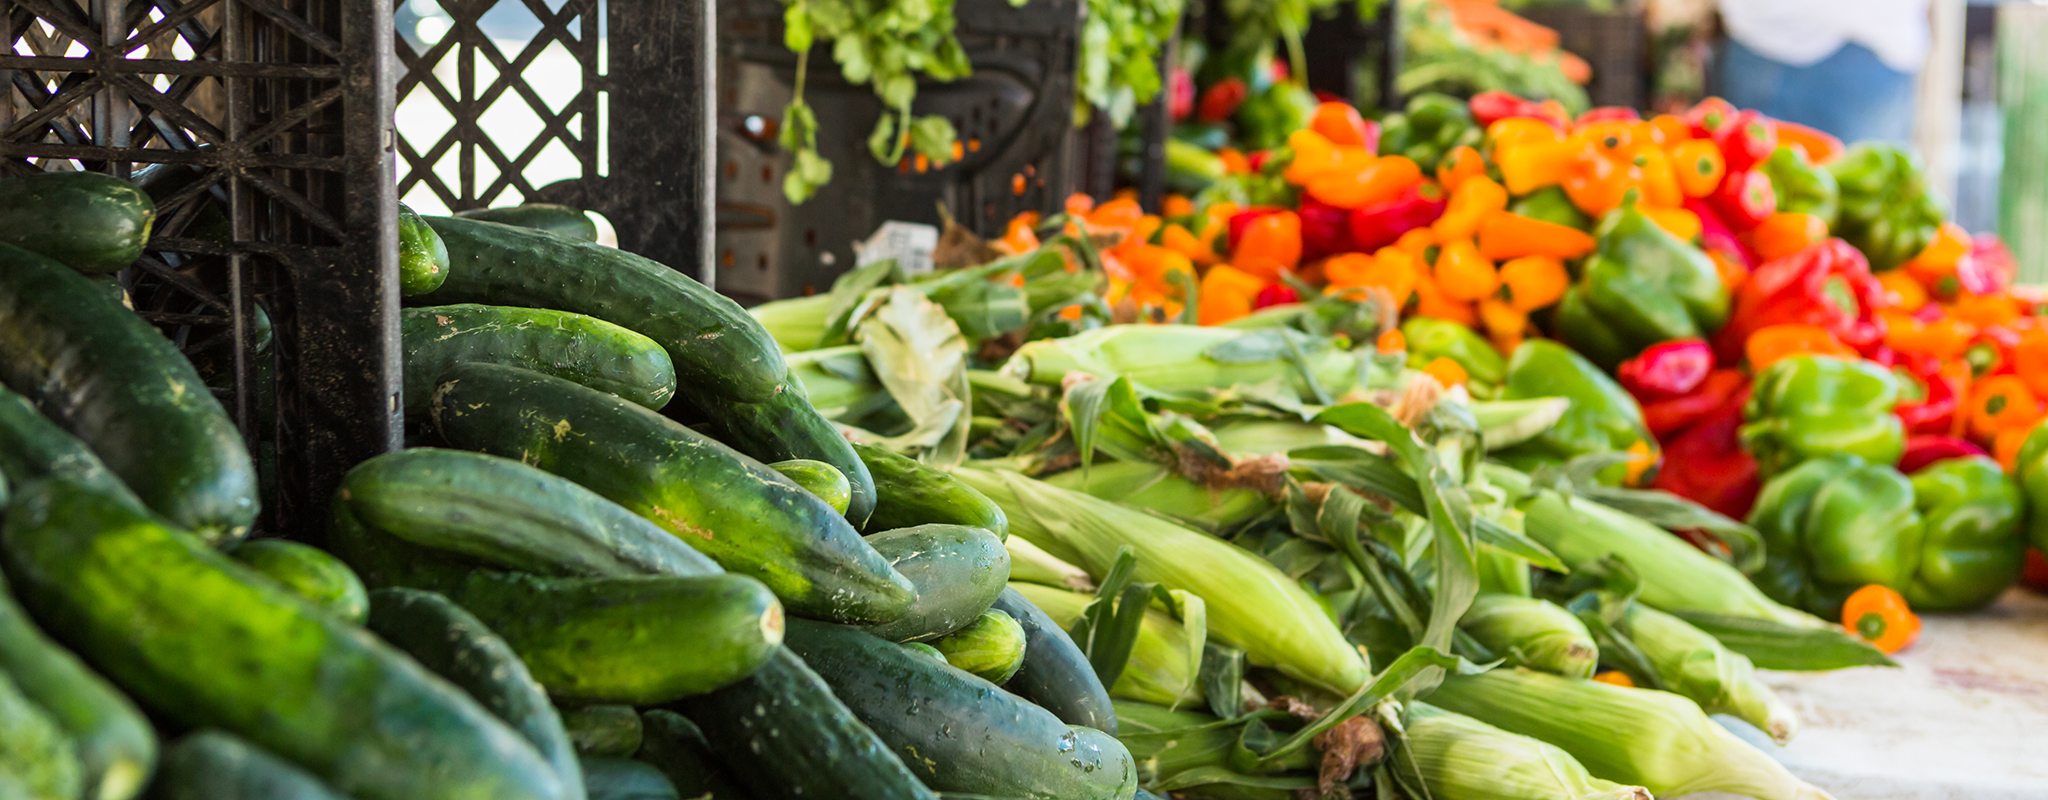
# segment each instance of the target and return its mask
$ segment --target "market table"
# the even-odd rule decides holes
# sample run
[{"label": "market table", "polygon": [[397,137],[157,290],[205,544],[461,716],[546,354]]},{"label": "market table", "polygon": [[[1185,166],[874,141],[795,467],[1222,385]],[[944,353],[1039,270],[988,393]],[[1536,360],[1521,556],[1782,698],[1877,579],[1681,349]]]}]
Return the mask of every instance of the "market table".
[{"label": "market table", "polygon": [[[1778,748],[1756,729],[1726,717],[1719,718],[1739,735],[1779,757],[1796,774],[1843,800],[1994,800],[2048,797],[2048,597],[2014,589],[1990,609],[1967,615],[1927,616],[1919,643],[1896,657],[1899,669],[1868,667],[1825,673],[1766,673],[1766,681],[1798,711],[1804,728],[1790,747]],[[1729,796],[1709,793],[1688,796],[1699,800]]]}]

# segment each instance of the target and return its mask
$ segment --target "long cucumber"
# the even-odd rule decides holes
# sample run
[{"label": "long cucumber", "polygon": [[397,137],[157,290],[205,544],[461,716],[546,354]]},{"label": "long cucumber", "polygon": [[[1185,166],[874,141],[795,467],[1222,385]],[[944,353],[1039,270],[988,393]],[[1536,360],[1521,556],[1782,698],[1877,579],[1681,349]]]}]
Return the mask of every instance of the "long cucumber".
[{"label": "long cucumber", "polygon": [[979,528],[945,524],[930,524],[884,532],[868,537],[868,541],[917,587],[917,599],[902,617],[883,624],[864,628],[868,633],[892,641],[925,641],[952,633],[974,622],[1007,587],[1010,561],[1008,550],[994,534]]},{"label": "long cucumber", "polygon": [[1006,588],[990,607],[1010,615],[1023,628],[1026,644],[1023,659],[1017,672],[1004,684],[1004,688],[1053,713],[1064,722],[1093,728],[1114,734],[1118,731],[1118,721],[1111,698],[1086,656],[1063,629],[1041,609],[1013,589]]},{"label": "long cucumber", "polygon": [[154,784],[151,800],[347,800],[343,796],[306,771],[242,739],[218,730],[203,730],[180,739],[166,751],[162,770]]},{"label": "long cucumber", "polygon": [[361,625],[368,614],[369,602],[366,589],[357,575],[339,559],[315,547],[282,539],[260,539],[241,543],[230,552],[234,558],[346,622]]},{"label": "long cucumber", "polygon": [[86,800],[128,800],[142,790],[157,759],[157,740],[147,720],[128,698],[39,630],[14,601],[4,580],[0,580],[0,673],[11,677],[26,698],[47,713],[72,741],[82,774]]},{"label": "long cucumber", "polygon": [[931,523],[946,523],[984,528],[1004,539],[1008,538],[1008,522],[1002,509],[984,495],[940,470],[912,459],[876,446],[855,443],[853,448],[868,470],[876,486],[877,503],[863,530],[871,532]]},{"label": "long cucumber", "polygon": [[79,796],[82,787],[81,766],[73,752],[73,744],[57,721],[23,695],[6,673],[0,673],[0,793],[12,792],[26,800],[62,800]]},{"label": "long cucumber", "polygon": [[0,180],[0,243],[21,247],[53,258],[85,275],[115,273],[139,259],[157,216],[152,198],[136,185],[109,175],[90,172],[44,172]]},{"label": "long cucumber", "polygon": [[441,374],[452,364],[472,361],[505,364],[554,375],[619,396],[655,410],[667,405],[677,388],[670,354],[652,339],[603,320],[572,312],[469,304],[405,308],[400,322],[405,361],[405,405],[407,414],[425,414],[431,403],[431,391]]},{"label": "long cucumber", "polygon": [[851,492],[844,516],[856,526],[865,525],[876,505],[875,481],[849,441],[810,402],[800,382],[790,381],[782,391],[761,402],[734,402],[685,387],[678,387],[679,398],[670,416],[684,415],[691,422],[701,422],[707,433],[718,440],[760,461],[771,463],[801,458],[829,463],[846,478]]}]

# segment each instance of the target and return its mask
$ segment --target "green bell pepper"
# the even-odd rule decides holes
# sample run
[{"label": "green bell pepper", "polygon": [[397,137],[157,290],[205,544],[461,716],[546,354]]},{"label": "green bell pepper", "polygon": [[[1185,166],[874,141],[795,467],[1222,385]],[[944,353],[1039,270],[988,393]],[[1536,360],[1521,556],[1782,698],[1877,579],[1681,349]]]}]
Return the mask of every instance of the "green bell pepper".
[{"label": "green bell pepper", "polygon": [[1379,150],[1380,155],[1401,155],[1409,158],[1424,170],[1425,174],[1433,172],[1441,158],[1459,146],[1477,146],[1484,132],[1476,125],[1466,104],[1450,96],[1437,93],[1420,93],[1410,99],[1401,113],[1391,114],[1383,118]]},{"label": "green bell pepper", "polygon": [[1917,508],[1922,518],[1924,530],[1917,565],[1909,585],[1900,588],[1910,607],[1923,611],[1967,611],[1990,604],[2018,579],[2024,557],[2024,541],[2018,530],[2023,507],[2019,491],[2006,477],[1997,463],[1983,455],[1939,461],[1910,476]]},{"label": "green bell pepper", "polygon": [[1837,224],[1840,194],[1834,175],[1827,170],[1810,162],[1803,149],[1780,145],[1760,167],[1772,184],[1777,199],[1777,211],[1785,213],[1805,213],[1820,217],[1831,229]]},{"label": "green bell pepper", "polygon": [[2027,507],[2031,510],[2026,519],[2026,532],[2033,547],[2048,552],[2048,421],[2043,421],[2025,440],[2017,456],[2015,475]]},{"label": "green bell pepper", "polygon": [[1600,227],[1598,248],[1584,263],[1580,282],[1575,287],[1588,314],[1558,325],[1563,339],[1609,371],[1650,345],[1675,339],[1711,337],[1727,319],[1731,298],[1712,262],[1703,251],[1671,235],[1630,202],[1609,214]]},{"label": "green bell pepper", "polygon": [[1745,410],[1745,423],[1739,432],[1743,443],[1757,461],[1761,475],[1769,476],[1784,472],[1803,461],[1838,454],[1854,455],[1872,464],[1889,465],[1897,462],[1904,449],[1904,426],[1892,411],[1900,396],[1896,375],[1872,362],[1807,355],[1787,358],[1772,365],[1757,378]]},{"label": "green bell pepper", "polygon": [[1241,146],[1249,151],[1269,149],[1285,144],[1290,133],[1308,127],[1318,102],[1312,93],[1300,83],[1289,81],[1275,83],[1263,93],[1256,93],[1239,105],[1232,118]]},{"label": "green bell pepper", "polygon": [[1508,210],[1516,214],[1583,230],[1590,230],[1594,220],[1578,208],[1561,187],[1553,185],[1535,191],[1512,202]]},{"label": "green bell pepper", "polygon": [[1850,454],[1809,460],[1770,480],[1763,487],[1747,521],[1765,540],[1766,565],[1752,578],[1769,597],[1829,619],[1838,618],[1844,601],[1857,589],[1872,583],[1903,590],[1910,585],[1920,558],[1925,529],[1915,502],[1914,484],[1890,466],[1869,464]]},{"label": "green bell pepper", "polygon": [[[1570,407],[1553,426],[1527,441],[1494,454],[1505,463],[1526,472],[1547,464],[1560,463],[1584,454],[1607,451],[1639,452],[1654,460],[1657,451],[1635,400],[1614,380],[1585,358],[1553,340],[1530,339],[1518,346],[1510,360],[1500,397],[1503,401],[1547,397],[1569,398]],[[1602,472],[1599,478],[1608,483],[1622,483],[1628,469],[1618,466]]]},{"label": "green bell pepper", "polygon": [[1409,367],[1420,369],[1438,357],[1445,357],[1459,364],[1473,381],[1492,387],[1498,387],[1507,375],[1507,366],[1503,358],[1490,342],[1470,328],[1454,322],[1424,317],[1412,317],[1401,324],[1400,329],[1406,342]]},{"label": "green bell pepper", "polygon": [[1930,193],[1917,158],[1894,145],[1866,141],[1853,146],[1826,167],[1838,185],[1840,199],[1838,219],[1834,232],[1862,252],[1876,271],[1892,269],[1917,255],[1933,241],[1945,217],[1940,204]]}]

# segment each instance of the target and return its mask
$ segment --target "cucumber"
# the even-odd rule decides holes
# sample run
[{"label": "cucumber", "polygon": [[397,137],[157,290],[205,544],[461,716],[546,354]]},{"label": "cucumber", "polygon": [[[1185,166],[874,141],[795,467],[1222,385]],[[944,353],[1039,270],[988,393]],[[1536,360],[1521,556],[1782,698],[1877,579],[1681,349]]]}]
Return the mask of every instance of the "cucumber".
[{"label": "cucumber", "polygon": [[788,645],[816,671],[854,714],[906,761],[925,784],[937,790],[1045,800],[1130,800],[1137,788],[1136,765],[1123,745],[1104,732],[1064,723],[1052,714],[964,671],[908,651],[890,642],[844,626],[793,618],[788,630]]},{"label": "cucumber", "polygon": [[217,730],[202,730],[180,739],[166,750],[163,765],[151,789],[151,800],[348,800],[303,769],[233,735]]},{"label": "cucumber", "polygon": [[655,767],[635,760],[603,757],[583,759],[585,787],[590,800],[680,800],[681,796],[675,786]]},{"label": "cucumber", "polygon": [[814,798],[860,798],[864,800],[936,800],[936,795],[923,785],[894,753],[837,698],[824,680],[786,647],[779,648],[759,673],[719,691],[682,701],[681,711],[702,731],[711,751],[754,796],[762,800],[808,800]]},{"label": "cucumber", "polygon": [[846,477],[830,464],[810,459],[794,459],[769,463],[770,467],[821,499],[834,509],[842,514],[846,513],[850,500],[851,487]]},{"label": "cucumber", "polygon": [[398,207],[399,251],[399,286],[401,295],[409,297],[429,293],[441,287],[446,281],[449,270],[449,255],[446,246],[425,219],[401,202]]},{"label": "cucumber", "polygon": [[0,473],[16,485],[39,479],[57,477],[84,483],[105,494],[140,508],[142,503],[104,464],[85,444],[38,412],[29,400],[0,385]]},{"label": "cucumber", "polygon": [[448,367],[461,362],[488,362],[520,367],[562,378],[621,397],[654,410],[664,407],[676,391],[676,377],[668,353],[651,339],[603,320],[563,311],[465,304],[404,309],[401,318],[407,414],[420,415],[430,409],[432,388]]},{"label": "cucumber", "polygon": [[512,207],[484,208],[467,210],[454,214],[458,218],[496,223],[549,232],[582,242],[596,242],[599,236],[596,224],[583,210],[564,205],[544,203],[530,203]]},{"label": "cucumber", "polygon": [[898,645],[917,654],[931,658],[941,663],[949,663],[945,654],[932,645],[920,642],[903,642]]},{"label": "cucumber", "polygon": [[[130,176],[132,182],[144,191],[159,208],[159,213],[166,219],[183,212],[164,213],[161,206],[197,181],[208,177],[211,171],[199,165],[156,163],[137,166]],[[171,233],[177,236],[217,244],[225,244],[232,240],[232,224],[224,210],[224,204],[211,196],[211,192],[223,188],[217,183],[201,192],[208,193],[194,200],[200,207],[180,232],[154,230],[155,234]],[[200,149],[210,149],[210,145],[202,145]]]},{"label": "cucumber", "polygon": [[1118,731],[1117,719],[1111,698],[1088,659],[1065,630],[1034,604],[1014,590],[1005,588],[991,607],[1009,615],[1019,624],[1025,635],[1026,646],[1020,667],[1003,688],[1051,712],[1064,722],[1093,728],[1114,734]]},{"label": "cucumber", "polygon": [[258,513],[253,463],[233,423],[183,355],[149,323],[109,299],[89,280],[55,261],[0,243],[0,381],[29,397],[44,413],[77,436],[153,510],[213,543],[240,540]]},{"label": "cucumber", "polygon": [[405,588],[384,588],[372,596],[367,629],[468,694],[478,704],[523,736],[553,767],[569,797],[577,797],[583,781],[576,752],[562,718],[509,644],[474,616],[440,594]]},{"label": "cucumber", "polygon": [[932,641],[932,646],[944,655],[947,663],[996,685],[1001,685],[1013,677],[1021,665],[1026,649],[1025,635],[1021,626],[1005,612],[991,609],[982,613],[972,624]]},{"label": "cucumber", "polygon": [[416,448],[371,458],[346,473],[335,498],[366,525],[415,545],[452,554],[503,569],[549,575],[716,574],[722,571],[717,564],[652,522],[569,480],[510,459],[459,450]]},{"label": "cucumber", "polygon": [[265,539],[243,542],[232,551],[233,557],[322,609],[349,623],[361,625],[370,612],[367,591],[358,576],[339,559],[315,547],[280,539]]},{"label": "cucumber", "polygon": [[868,633],[892,641],[924,641],[954,632],[974,622],[1006,588],[1009,575],[1009,554],[1003,543],[987,530],[956,525],[932,524],[890,531],[869,536],[868,542],[917,588],[917,597],[907,612],[896,620],[864,628]]},{"label": "cucumber", "polygon": [[630,706],[600,704],[562,710],[562,720],[577,753],[582,756],[613,757],[629,757],[639,750],[643,740],[642,722],[639,712]]},{"label": "cucumber", "polygon": [[73,481],[47,480],[21,487],[0,529],[0,556],[30,611],[51,632],[156,714],[181,726],[224,728],[312,771],[340,792],[365,800],[562,800],[573,796],[530,744],[455,688],[357,627],[339,621],[252,570],[147,516]]},{"label": "cucumber", "polygon": [[10,676],[24,697],[49,715],[71,741],[82,772],[85,800],[129,800],[143,788],[157,760],[157,740],[149,723],[129,699],[40,631],[14,601],[4,580],[0,580],[0,675]]},{"label": "cucumber", "polygon": [[948,523],[984,528],[1007,540],[1009,527],[1002,509],[978,491],[938,469],[879,447],[854,443],[853,448],[872,476],[876,487],[877,503],[863,530],[872,532],[931,523]]},{"label": "cucumber", "polygon": [[659,414],[616,397],[554,377],[500,365],[462,363],[451,370],[437,389],[432,419],[449,445],[518,459],[578,483],[659,524],[731,572],[752,576],[766,584],[792,613],[836,621],[881,622],[901,617],[915,598],[915,588],[823,501],[769,468]]},{"label": "cucumber", "polygon": [[652,709],[641,715],[644,738],[635,758],[660,770],[682,796],[694,800],[750,800],[751,796],[737,785],[712,754],[708,742],[695,724],[676,712],[664,709]]},{"label": "cucumber", "polygon": [[74,744],[65,734],[61,725],[44,710],[31,702],[5,673],[0,673],[0,777],[12,777],[25,797],[37,800],[69,800],[80,796],[83,784],[82,768],[74,752]]},{"label": "cucumber", "polygon": [[156,206],[148,194],[134,184],[106,174],[87,172],[43,172],[0,180],[0,243],[12,245],[50,257],[82,274],[93,275],[117,272],[139,259],[156,217]]},{"label": "cucumber", "polygon": [[440,289],[421,297],[425,304],[480,303],[554,309],[590,315],[646,335],[669,350],[678,379],[696,391],[737,401],[757,402],[769,399],[785,385],[787,371],[778,347],[766,331],[734,302],[676,270],[628,252],[518,227],[456,218],[428,218],[428,222],[440,234],[450,253],[450,278]]},{"label": "cucumber", "polygon": [[852,445],[836,427],[812,406],[799,381],[790,381],[785,389],[772,398],[758,402],[731,402],[687,386],[678,388],[682,398],[671,411],[671,416],[687,416],[690,423],[699,423],[707,434],[732,448],[766,463],[807,458],[833,465],[849,483],[849,499],[843,514],[855,526],[865,525],[875,506],[874,481]]}]

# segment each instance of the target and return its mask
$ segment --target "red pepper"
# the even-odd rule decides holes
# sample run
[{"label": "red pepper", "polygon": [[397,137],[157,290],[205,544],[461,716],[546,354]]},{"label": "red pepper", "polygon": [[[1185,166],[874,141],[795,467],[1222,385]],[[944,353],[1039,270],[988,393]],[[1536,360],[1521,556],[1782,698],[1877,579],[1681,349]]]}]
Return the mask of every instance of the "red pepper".
[{"label": "red pepper", "polygon": [[1987,295],[2000,293],[2011,286],[2016,276],[2017,266],[2015,257],[1996,234],[1982,234],[1973,237],[1971,248],[1958,262],[1955,276],[1960,287],[1965,292],[1976,295]]},{"label": "red pepper", "polygon": [[1723,222],[1740,233],[1756,227],[1776,212],[1777,203],[1774,190],[1768,177],[1760,171],[1753,169],[1737,171],[1731,167],[1721,186],[1707,200]]},{"label": "red pepper", "polygon": [[1251,153],[1247,156],[1247,167],[1253,173],[1263,173],[1264,167],[1272,161],[1273,155],[1271,150],[1259,150]]},{"label": "red pepper", "polygon": [[1746,171],[1768,159],[1778,146],[1777,132],[1769,119],[1754,110],[1739,111],[1727,124],[1713,133],[1713,139],[1722,153],[1729,174]]},{"label": "red pepper", "polygon": [[1641,116],[1635,109],[1628,107],[1611,106],[1594,108],[1580,115],[1575,122],[1578,126],[1601,122],[1619,121],[1624,122],[1633,122],[1641,120]]},{"label": "red pepper", "polygon": [[1684,202],[1684,208],[1697,216],[1701,224],[1700,238],[1703,250],[1720,253],[1747,269],[1755,269],[1756,256],[1741,239],[1704,200],[1697,198],[1687,198]]},{"label": "red pepper", "polygon": [[1254,206],[1232,215],[1228,221],[1228,229],[1227,250],[1234,252],[1246,229],[1254,221],[1265,216],[1282,212],[1286,209],[1266,206]]},{"label": "red pepper", "polygon": [[1382,128],[1378,120],[1366,119],[1364,123],[1364,128],[1361,146],[1368,152],[1377,153],[1382,133]]},{"label": "red pepper", "polygon": [[1972,456],[1988,456],[1987,451],[1973,443],[1961,438],[1944,435],[1913,435],[1906,439],[1904,452],[1896,466],[1900,472],[1910,475],[1929,465],[1939,461]]},{"label": "red pepper", "polygon": [[1223,79],[1202,93],[1196,114],[1198,119],[1204,122],[1218,123],[1229,119],[1239,105],[1249,97],[1249,89],[1240,77],[1232,76]]},{"label": "red pepper", "polygon": [[1262,288],[1254,297],[1253,306],[1254,310],[1276,305],[1281,305],[1299,302],[1298,292],[1287,284],[1275,283]]},{"label": "red pepper", "polygon": [[1738,369],[1721,369],[1709,373],[1693,391],[1681,396],[1644,402],[1642,406],[1646,427],[1661,440],[1692,425],[1708,414],[1720,408],[1736,395],[1747,395],[1749,379]]},{"label": "red pepper", "polygon": [[1715,351],[1724,363],[1735,363],[1743,357],[1744,346],[1750,335],[1759,329],[1775,324],[1810,324],[1825,328],[1846,344],[1861,351],[1875,346],[1882,340],[1886,326],[1875,314],[1888,302],[1887,291],[1870,272],[1869,265],[1862,253],[1840,239],[1832,238],[1801,251],[1758,266],[1736,294],[1730,319],[1714,337]]},{"label": "red pepper", "polygon": [[1303,246],[1301,259],[1305,262],[1331,255],[1357,251],[1349,223],[1352,212],[1346,209],[1338,208],[1304,196],[1297,212],[1301,221],[1301,230]]},{"label": "red pepper", "polygon": [[1760,486],[1756,462],[1740,443],[1739,430],[1744,421],[1742,407],[1747,394],[1745,390],[1730,398],[1680,435],[1663,441],[1664,463],[1651,486],[1692,500],[1734,519],[1745,519],[1753,505]]},{"label": "red pepper", "polygon": [[1687,111],[1683,118],[1695,138],[1713,139],[1717,133],[1730,123],[1739,112],[1737,108],[1727,101],[1717,97],[1709,97],[1699,102],[1691,109]]},{"label": "red pepper", "polygon": [[1544,118],[1539,104],[1521,98],[1511,93],[1500,90],[1491,90],[1474,95],[1468,102],[1468,107],[1476,122],[1483,128],[1501,119],[1522,117]]},{"label": "red pepper", "polygon": [[1958,371],[1942,371],[1937,363],[1932,369],[1910,370],[1903,378],[1917,382],[1921,395],[1918,400],[1901,401],[1892,412],[1898,417],[1908,433],[1932,435],[1949,433],[1953,428],[1967,389],[1967,377]]},{"label": "red pepper", "polygon": [[1193,113],[1196,99],[1196,88],[1190,71],[1186,67],[1176,66],[1171,71],[1169,77],[1168,106],[1171,119],[1176,122],[1184,121]]},{"label": "red pepper", "polygon": [[2048,590],[2048,559],[2038,549],[2028,548],[2022,574],[2022,581],[2036,590]]},{"label": "red pepper", "polygon": [[1691,393],[1702,385],[1714,368],[1714,355],[1706,340],[1694,338],[1668,341],[1649,347],[1636,357],[1622,363],[1617,373],[1620,383],[1641,402],[1677,397]]},{"label": "red pepper", "polygon": [[1428,226],[1443,214],[1447,201],[1442,189],[1432,181],[1423,181],[1408,188],[1394,199],[1386,202],[1364,206],[1352,211],[1348,220],[1351,242],[1358,251],[1370,253],[1392,244],[1408,231]]}]

